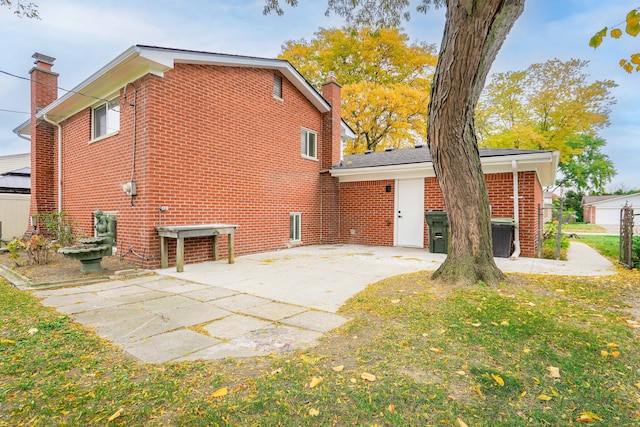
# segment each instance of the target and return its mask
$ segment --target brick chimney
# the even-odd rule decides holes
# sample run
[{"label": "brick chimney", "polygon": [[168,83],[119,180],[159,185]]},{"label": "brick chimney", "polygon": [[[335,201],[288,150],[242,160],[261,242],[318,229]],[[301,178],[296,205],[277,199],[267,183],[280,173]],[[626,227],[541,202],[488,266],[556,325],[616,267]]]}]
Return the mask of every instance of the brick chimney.
[{"label": "brick chimney", "polygon": [[340,162],[341,154],[341,86],[336,82],[335,74],[331,72],[322,87],[322,95],[331,106],[331,111],[324,113],[322,123],[322,134],[320,162],[322,172],[320,177],[321,183],[321,234],[320,239],[322,243],[336,243],[340,242],[339,199],[339,186],[338,179],[331,176],[327,171],[332,166]]},{"label": "brick chimney", "polygon": [[324,114],[323,121],[323,135],[321,165],[321,169],[329,169],[331,166],[339,163],[341,155],[341,87],[337,82],[334,72],[330,72],[325,83],[322,85],[322,96],[331,106],[331,111]]},{"label": "brick chimney", "polygon": [[31,82],[31,117],[30,124],[31,146],[31,196],[30,215],[33,216],[36,212],[43,213],[56,211],[56,127],[44,121],[36,119],[36,113],[50,104],[57,99],[58,74],[51,71],[55,58],[35,52],[32,56],[35,60],[35,66],[29,71]]}]

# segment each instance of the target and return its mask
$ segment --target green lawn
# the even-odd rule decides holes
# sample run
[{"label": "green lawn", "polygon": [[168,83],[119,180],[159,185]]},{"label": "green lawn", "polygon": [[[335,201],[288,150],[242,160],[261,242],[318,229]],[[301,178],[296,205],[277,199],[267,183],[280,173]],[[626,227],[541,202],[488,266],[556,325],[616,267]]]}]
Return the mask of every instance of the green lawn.
[{"label": "green lawn", "polygon": [[607,231],[602,227],[594,224],[582,223],[576,223],[572,224],[568,223],[569,224],[562,224],[562,230],[569,232],[591,232],[598,233]]},{"label": "green lawn", "polygon": [[599,235],[595,235],[581,234],[579,241],[583,242],[593,247],[603,255],[613,260],[617,261],[619,257],[619,247],[620,241],[619,236]]},{"label": "green lawn", "polygon": [[[142,365],[68,318],[40,305],[29,293],[19,291],[0,279],[0,426],[108,425],[271,426],[457,426],[480,426],[583,425],[576,420],[593,421],[593,425],[640,426],[640,362],[639,319],[631,317],[629,303],[640,301],[640,273],[620,269],[618,275],[599,279],[509,275],[510,282],[497,287],[475,286],[460,288],[432,283],[425,272],[398,276],[376,283],[350,300],[340,313],[354,320],[328,336],[314,349],[264,358],[157,365]],[[313,379],[321,382],[311,389]]]}]

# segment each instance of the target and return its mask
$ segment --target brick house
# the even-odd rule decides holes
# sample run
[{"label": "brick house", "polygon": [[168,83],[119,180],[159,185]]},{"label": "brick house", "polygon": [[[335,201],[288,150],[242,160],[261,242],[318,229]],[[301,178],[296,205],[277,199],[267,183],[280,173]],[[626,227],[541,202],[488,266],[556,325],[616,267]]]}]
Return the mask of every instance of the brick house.
[{"label": "brick house", "polygon": [[[426,240],[424,226],[418,231],[421,242],[408,242],[402,237],[409,234],[395,218],[396,202],[405,203],[406,197],[396,198],[414,179],[423,182],[424,204],[409,207],[423,219],[424,209],[442,208],[442,200],[425,147],[341,158],[341,146],[353,133],[340,117],[340,85],[330,76],[319,94],[287,61],[145,46],[135,45],[67,93],[57,99],[57,74],[52,71],[53,58],[35,53],[35,66],[31,71],[32,120],[14,131],[20,135],[31,135],[32,212],[65,211],[77,224],[77,230],[91,235],[93,227],[92,212],[98,209],[117,217],[117,253],[148,267],[159,267],[159,240],[155,227],[161,225],[223,223],[239,225],[234,241],[237,255],[279,249],[301,244],[352,243],[425,247]],[[506,150],[484,152],[483,161],[495,216],[514,216],[514,160],[520,197],[522,255],[533,256],[537,223],[531,219],[542,200],[542,186],[553,180],[558,155],[551,152],[523,152]],[[185,243],[185,262],[197,262],[212,259],[209,238],[190,238]],[[397,158],[402,153],[422,153],[419,161],[407,166],[389,165],[389,160],[356,168],[360,159]],[[175,257],[175,244],[169,247],[169,260]]]}]

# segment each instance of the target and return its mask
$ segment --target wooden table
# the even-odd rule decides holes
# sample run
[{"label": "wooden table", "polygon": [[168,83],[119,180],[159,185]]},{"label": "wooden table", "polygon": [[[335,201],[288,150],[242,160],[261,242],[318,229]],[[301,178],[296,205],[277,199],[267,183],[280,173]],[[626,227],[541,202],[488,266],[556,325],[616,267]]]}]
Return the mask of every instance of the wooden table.
[{"label": "wooden table", "polygon": [[168,268],[168,238],[172,238],[177,239],[176,254],[176,266],[177,272],[183,272],[184,268],[184,239],[194,237],[213,236],[213,261],[218,260],[218,235],[228,235],[228,263],[234,264],[234,235],[238,225],[222,224],[199,224],[197,225],[186,225],[160,226],[156,227],[160,240],[161,268]]}]

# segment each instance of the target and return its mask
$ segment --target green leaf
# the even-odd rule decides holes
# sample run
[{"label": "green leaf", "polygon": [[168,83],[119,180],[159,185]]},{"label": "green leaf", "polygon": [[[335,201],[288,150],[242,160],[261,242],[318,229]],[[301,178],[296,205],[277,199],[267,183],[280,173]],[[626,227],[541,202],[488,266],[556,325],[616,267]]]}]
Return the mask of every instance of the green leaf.
[{"label": "green leaf", "polygon": [[627,15],[626,20],[627,24],[626,28],[626,32],[630,35],[636,37],[640,32],[640,15],[636,9],[630,11]]},{"label": "green leaf", "polygon": [[589,46],[596,48],[602,43],[602,39],[607,35],[608,28],[606,27],[600,31],[598,32],[590,39]]}]

